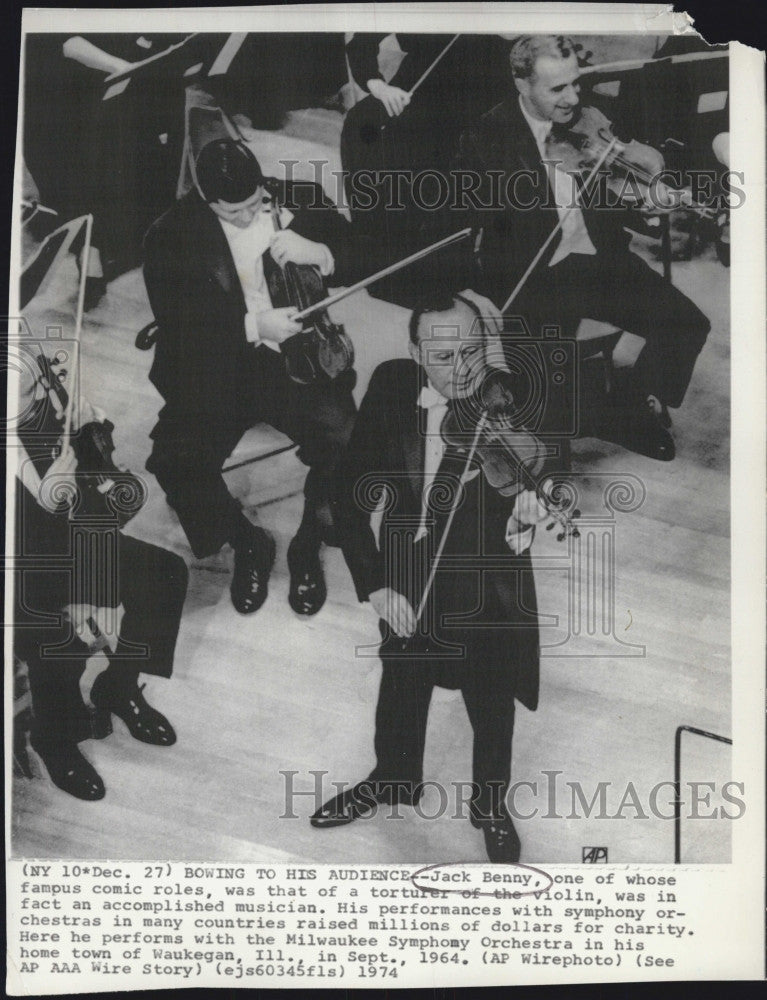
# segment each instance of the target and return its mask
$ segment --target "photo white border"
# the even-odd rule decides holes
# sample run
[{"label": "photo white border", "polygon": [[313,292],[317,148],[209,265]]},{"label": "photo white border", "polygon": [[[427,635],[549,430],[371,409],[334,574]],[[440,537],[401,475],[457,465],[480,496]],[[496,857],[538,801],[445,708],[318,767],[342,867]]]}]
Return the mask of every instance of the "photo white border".
[{"label": "photo white border", "polygon": [[[764,954],[764,692],[765,609],[764,604],[765,533],[765,374],[765,152],[764,55],[736,42],[730,49],[730,88],[731,167],[744,173],[745,206],[732,214],[731,319],[732,343],[731,370],[731,476],[733,779],[745,783],[746,814],[733,825],[733,864],[699,869],[700,898],[696,905],[710,909],[710,919],[698,940],[699,953],[721,952],[721,979],[762,978]],[[416,3],[412,4],[363,4],[133,10],[24,10],[22,26],[22,49],[24,33],[35,32],[155,31],[444,31],[501,32],[510,24],[513,32],[555,31],[574,34],[685,33],[692,31],[690,19],[665,5],[617,4]],[[19,316],[18,296],[23,78],[22,66],[16,155],[9,316]],[[10,857],[12,756],[12,657],[10,629],[5,629],[6,860]],[[6,551],[12,551],[13,461],[7,468]],[[542,976],[522,981],[554,983],[582,981],[565,971],[550,968]],[[695,966],[645,978],[697,978]],[[584,981],[624,981],[592,972]],[[6,585],[6,622],[12,614],[12,595]],[[9,386],[8,413],[13,413],[15,386]],[[629,974],[630,981],[646,977]]]}]

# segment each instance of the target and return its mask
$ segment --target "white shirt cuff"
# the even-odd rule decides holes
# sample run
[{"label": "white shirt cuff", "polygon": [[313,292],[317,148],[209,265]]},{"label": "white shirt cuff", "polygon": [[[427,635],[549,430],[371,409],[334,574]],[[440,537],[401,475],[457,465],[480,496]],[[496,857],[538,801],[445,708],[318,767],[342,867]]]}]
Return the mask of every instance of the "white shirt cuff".
[{"label": "white shirt cuff", "polygon": [[506,529],[505,539],[514,555],[518,555],[527,550],[532,544],[536,527],[530,526],[523,528],[520,526],[515,516],[513,515],[508,518]]},{"label": "white shirt cuff", "polygon": [[245,315],[244,322],[246,338],[248,342],[256,344],[260,342],[260,337],[258,331],[257,315],[248,311]]},{"label": "white shirt cuff", "polygon": [[327,277],[333,273],[335,266],[334,258],[329,248],[322,244],[323,258],[319,266],[320,271],[323,277]]}]

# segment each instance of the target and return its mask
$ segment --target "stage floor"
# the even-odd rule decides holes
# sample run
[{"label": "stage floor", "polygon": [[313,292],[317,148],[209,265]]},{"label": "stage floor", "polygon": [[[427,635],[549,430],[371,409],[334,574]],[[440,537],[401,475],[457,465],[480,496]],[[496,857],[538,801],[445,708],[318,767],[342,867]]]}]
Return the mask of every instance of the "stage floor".
[{"label": "stage floor", "polygon": [[[179,738],[170,750],[133,742],[119,720],[110,739],[81,745],[108,786],[105,800],[86,804],[63,794],[45,778],[13,780],[12,850],[15,856],[53,858],[343,862],[400,862],[479,861],[485,858],[481,833],[443,809],[436,785],[428,788],[419,817],[405,808],[397,821],[380,815],[343,829],[316,831],[307,822],[315,807],[315,780],[321,780],[325,798],[336,791],[330,782],[352,783],[367,775],[373,764],[373,720],[380,666],[375,654],[377,623],[369,605],[359,605],[339,550],[324,552],[330,598],[316,618],[300,620],[287,606],[286,547],[300,519],[304,470],[292,451],[230,472],[228,484],[252,518],[275,534],[278,552],[267,604],[254,617],[237,616],[228,597],[232,552],[196,562],[155,480],[143,470],[160,399],[146,377],[152,356],[134,349],[135,334],[151,317],[140,270],[113,281],[103,302],[86,317],[82,336],[83,390],[115,423],[116,459],[147,478],[151,498],[127,532],[181,553],[192,571],[172,680],[147,679],[147,699],[170,716]],[[540,705],[536,713],[517,711],[512,780],[537,783],[539,794],[520,788],[516,806],[537,816],[518,822],[523,862],[580,863],[584,846],[607,846],[611,863],[673,861],[672,820],[641,816],[624,798],[631,783],[645,809],[653,786],[672,780],[674,731],[681,723],[731,736],[729,480],[729,272],[708,252],[703,258],[674,264],[674,281],[709,316],[713,327],[683,409],[673,414],[678,457],[666,465],[591,438],[574,443],[574,464],[583,495],[580,506],[597,545],[609,535],[610,555],[602,570],[613,581],[592,620],[582,618],[579,635],[569,602],[578,553],[541,530],[534,545],[540,608],[545,617]],[[407,312],[360,293],[333,311],[355,341],[360,394],[378,362],[406,354]],[[424,777],[446,787],[471,778],[471,731],[459,692],[437,691],[430,712]],[[684,821],[683,856],[685,861],[726,862],[731,854],[728,820]],[[730,777],[730,748],[690,738],[685,744],[682,779],[722,782]],[[30,313],[33,330],[47,321],[71,330],[76,275],[72,264]],[[623,476],[639,477],[647,495],[637,510],[610,515],[602,500],[605,484]],[[269,428],[258,427],[239,444],[231,462],[273,450],[287,440]],[[608,819],[585,815],[567,782],[578,783],[588,802],[605,782]],[[254,133],[252,140],[267,168],[285,138]],[[668,815],[672,792],[666,787],[657,800]],[[551,810],[549,794],[556,782],[556,806]],[[92,662],[86,681],[104,664]],[[289,786],[304,794],[288,800]],[[623,801],[622,823],[613,818]]]}]

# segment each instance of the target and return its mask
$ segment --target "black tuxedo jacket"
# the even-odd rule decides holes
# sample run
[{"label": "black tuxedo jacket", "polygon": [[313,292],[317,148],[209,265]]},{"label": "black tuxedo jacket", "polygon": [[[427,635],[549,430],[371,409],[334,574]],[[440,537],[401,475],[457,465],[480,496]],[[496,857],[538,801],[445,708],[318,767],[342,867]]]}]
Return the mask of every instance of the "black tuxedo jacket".
[{"label": "black tuxedo jacket", "polygon": [[[484,228],[480,256],[482,288],[499,306],[503,304],[558,221],[556,205],[551,194],[547,172],[542,162],[535,139],[519,105],[517,92],[482,116],[478,124],[462,133],[456,169],[476,171],[483,180],[479,189],[480,207],[472,211],[475,226]],[[587,207],[583,209],[585,225],[597,252],[612,254],[626,251],[630,237],[624,228],[630,221],[629,212],[618,206],[606,210]],[[487,171],[499,171],[502,175],[500,204],[484,207],[495,201],[492,191],[493,182]],[[555,238],[537,267],[544,269],[555,252],[559,239]],[[510,177],[516,177],[516,195],[507,196]],[[533,207],[522,207],[533,202]]]},{"label": "black tuxedo jacket", "polygon": [[[337,521],[340,543],[361,602],[374,591],[386,586],[405,594],[416,609],[431,561],[444,529],[453,491],[460,488],[462,499],[445,545],[443,559],[424,618],[432,623],[436,635],[448,642],[458,641],[466,648],[469,667],[493,660],[508,664],[508,679],[516,697],[532,710],[537,706],[539,671],[539,641],[536,597],[530,553],[514,556],[505,540],[506,526],[514,504],[487,486],[481,473],[459,487],[465,459],[445,453],[431,498],[437,494],[426,540],[414,541],[421,515],[425,445],[426,412],[417,403],[424,372],[414,361],[399,359],[382,364],[375,370],[359,412],[347,453],[340,470]],[[383,493],[386,504],[377,541],[371,526],[371,515]]]},{"label": "black tuxedo jacket", "polygon": [[[144,275],[150,303],[160,328],[150,378],[166,402],[152,437],[165,432],[181,439],[198,437],[202,426],[208,440],[238,436],[247,424],[246,407],[253,366],[258,364],[257,348],[246,340],[244,325],[246,304],[229,246],[217,216],[193,189],[152,225],[146,237]],[[295,214],[290,229],[310,240],[328,245],[336,261],[333,282],[344,284],[354,256],[348,237],[349,224],[325,198],[320,186],[301,183],[290,184],[268,179],[279,200]],[[272,256],[264,254],[265,274]]]},{"label": "black tuxedo jacket", "polygon": [[[507,88],[509,42],[496,34],[462,34],[418,88],[408,115],[421,106],[428,109],[429,118],[436,118],[440,126],[461,129],[501,99]],[[398,33],[396,35],[398,45],[405,55],[390,83],[405,90],[411,89],[451,42],[454,36],[449,34]],[[379,48],[387,33],[356,33],[345,46],[353,79],[366,91],[369,79],[382,79],[378,64]],[[430,138],[431,143],[439,142],[439,136],[432,134]]]}]

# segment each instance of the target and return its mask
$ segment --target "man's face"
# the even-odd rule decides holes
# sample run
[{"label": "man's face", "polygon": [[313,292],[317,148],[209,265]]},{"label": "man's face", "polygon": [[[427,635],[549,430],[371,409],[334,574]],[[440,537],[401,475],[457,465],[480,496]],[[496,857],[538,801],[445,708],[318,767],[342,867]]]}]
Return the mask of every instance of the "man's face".
[{"label": "man's face", "polygon": [[486,364],[499,365],[498,353],[502,361],[502,350],[499,340],[495,350],[484,334],[482,322],[473,310],[463,302],[456,301],[450,310],[425,313],[419,321],[419,346],[410,345],[411,356],[423,367],[432,386],[447,399],[466,398],[478,389],[481,375],[487,371]]},{"label": "man's face", "polygon": [[569,124],[578,106],[580,87],[578,83],[579,69],[575,54],[571,54],[567,59],[550,56],[540,56],[536,61],[532,76],[527,79],[514,79],[521,96],[527,111],[539,119],[560,124]]},{"label": "man's face", "polygon": [[210,203],[211,208],[218,217],[234,226],[245,229],[249,227],[260,210],[262,205],[264,191],[263,187],[259,187],[253,195],[245,201],[237,204],[232,204],[221,201]]}]

